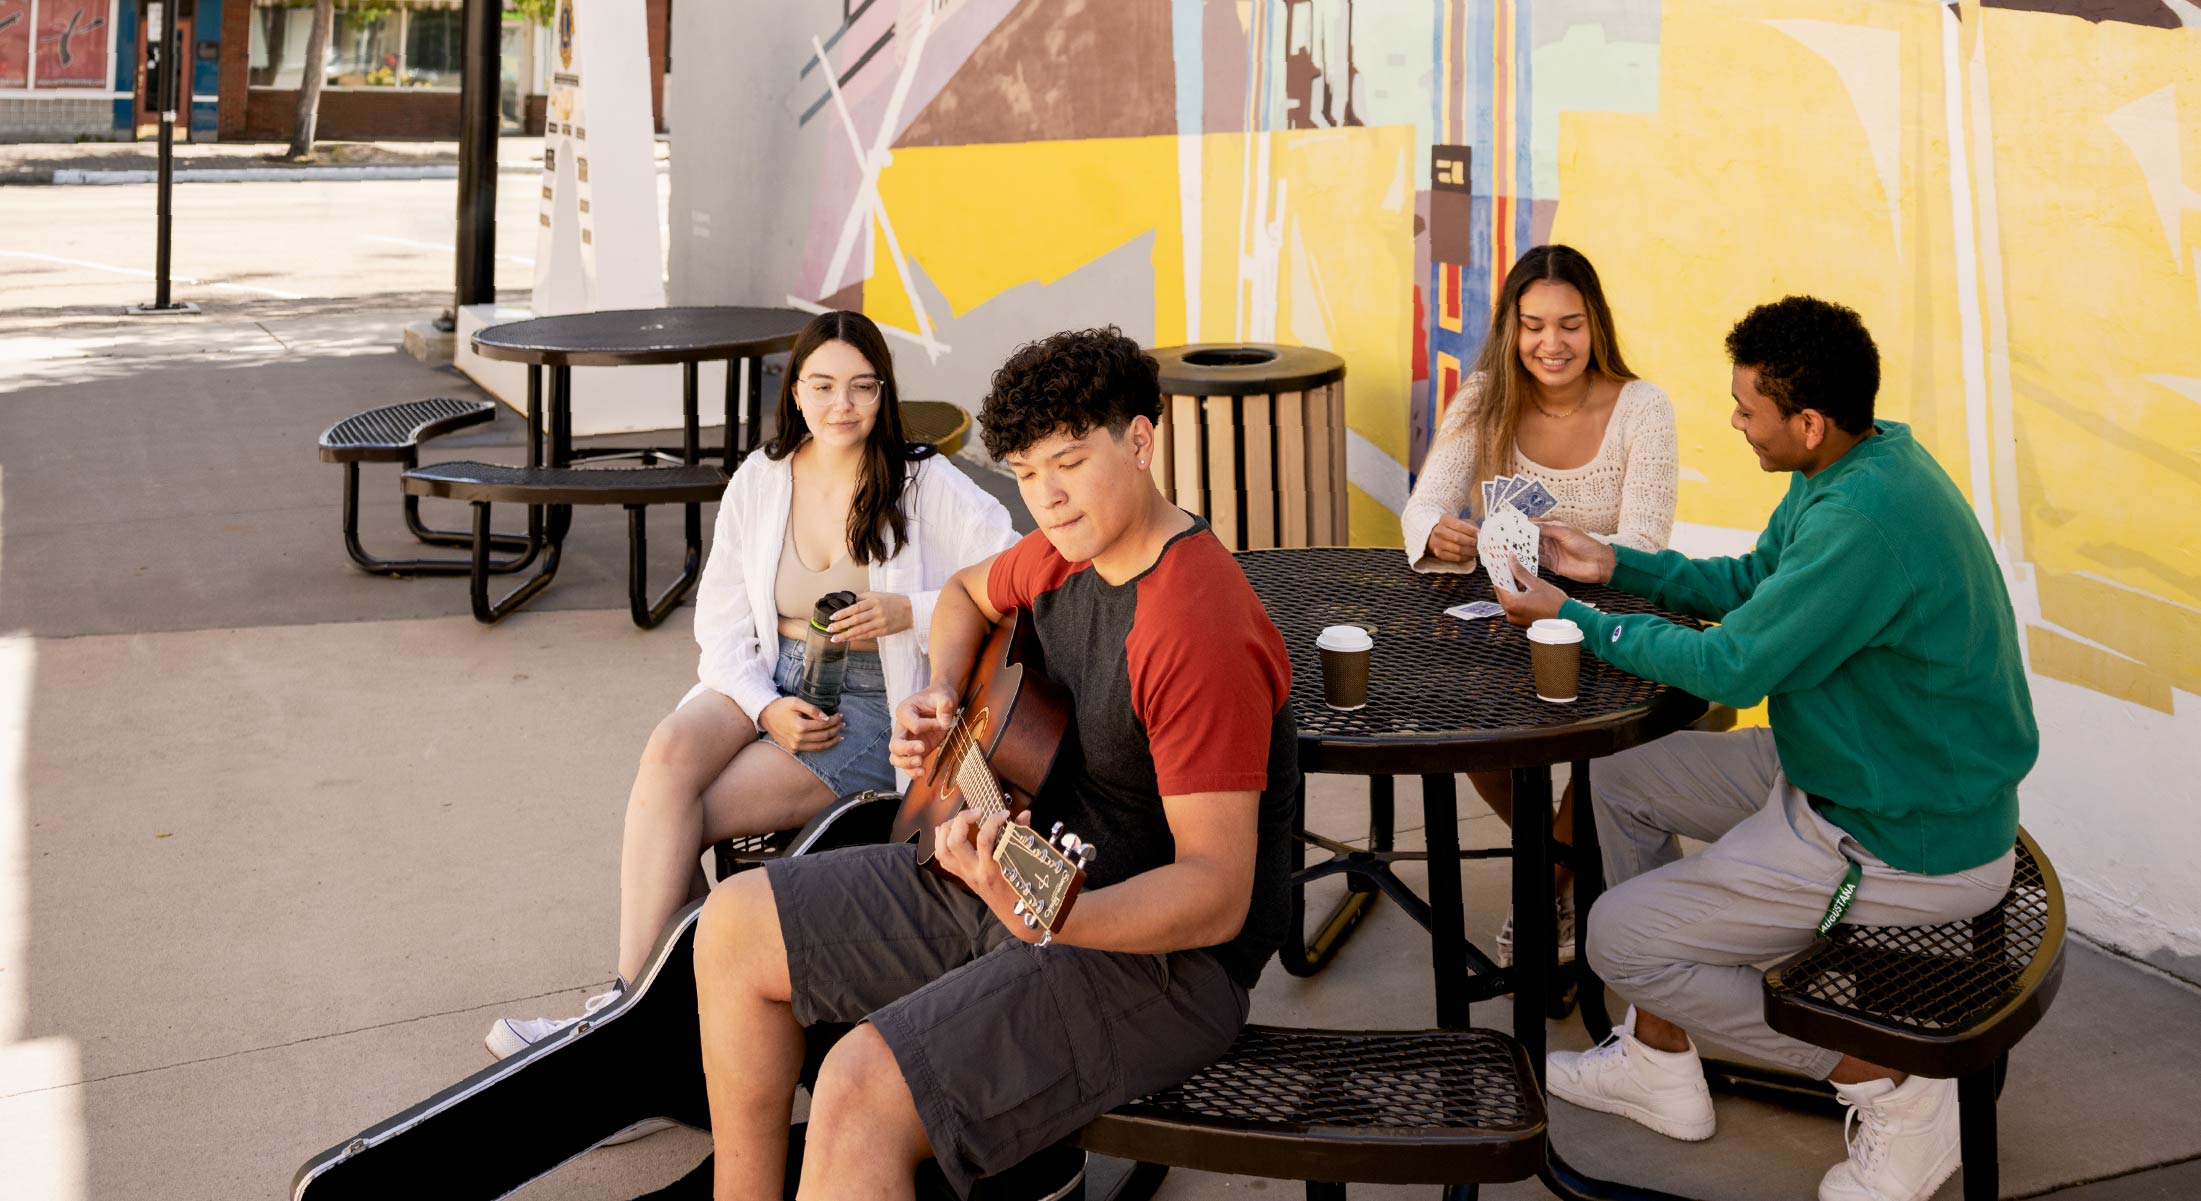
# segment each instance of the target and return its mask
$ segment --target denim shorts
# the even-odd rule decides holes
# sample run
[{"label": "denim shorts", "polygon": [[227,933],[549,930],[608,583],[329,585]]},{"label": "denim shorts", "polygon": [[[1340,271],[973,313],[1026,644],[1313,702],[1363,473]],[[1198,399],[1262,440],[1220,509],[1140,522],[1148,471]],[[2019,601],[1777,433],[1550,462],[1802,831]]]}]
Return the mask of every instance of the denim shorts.
[{"label": "denim shorts", "polygon": [[[877,652],[848,651],[839,714],[844,721],[841,740],[824,750],[793,752],[795,758],[818,777],[836,797],[866,790],[893,791],[897,783],[887,755],[891,721],[881,660]],[[803,640],[781,637],[773,683],[784,697],[799,694],[806,645]]]}]

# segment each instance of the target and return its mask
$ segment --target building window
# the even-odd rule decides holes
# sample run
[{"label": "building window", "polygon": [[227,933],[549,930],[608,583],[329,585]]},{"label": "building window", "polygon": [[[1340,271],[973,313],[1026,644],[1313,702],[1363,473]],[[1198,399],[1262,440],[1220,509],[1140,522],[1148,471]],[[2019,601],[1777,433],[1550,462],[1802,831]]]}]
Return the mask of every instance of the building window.
[{"label": "building window", "polygon": [[[322,64],[325,87],[369,87],[458,88],[462,71],[463,16],[456,0],[339,0]],[[250,87],[298,89],[304,76],[304,50],[313,18],[312,0],[254,0],[247,73]]]},{"label": "building window", "polygon": [[0,0],[0,89],[108,89],[113,65],[111,37],[116,0]]}]

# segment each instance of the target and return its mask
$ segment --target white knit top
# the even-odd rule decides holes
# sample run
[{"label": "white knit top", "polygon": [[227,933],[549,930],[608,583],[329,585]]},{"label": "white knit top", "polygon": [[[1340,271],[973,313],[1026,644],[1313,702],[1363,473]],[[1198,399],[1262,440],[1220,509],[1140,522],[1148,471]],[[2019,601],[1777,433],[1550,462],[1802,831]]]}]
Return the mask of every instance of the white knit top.
[{"label": "white knit top", "polygon": [[[1625,383],[1614,405],[1599,450],[1587,464],[1566,470],[1540,466],[1515,448],[1516,475],[1541,481],[1559,503],[1549,516],[1609,541],[1648,551],[1664,549],[1671,536],[1677,497],[1678,447],[1672,403],[1658,387],[1641,379]],[[1420,475],[1401,516],[1406,553],[1415,571],[1477,571],[1476,563],[1457,564],[1439,560],[1428,552],[1428,536],[1440,518],[1472,507],[1481,516],[1480,480],[1475,477],[1478,432],[1471,418],[1482,377],[1473,375],[1448,407]]]}]

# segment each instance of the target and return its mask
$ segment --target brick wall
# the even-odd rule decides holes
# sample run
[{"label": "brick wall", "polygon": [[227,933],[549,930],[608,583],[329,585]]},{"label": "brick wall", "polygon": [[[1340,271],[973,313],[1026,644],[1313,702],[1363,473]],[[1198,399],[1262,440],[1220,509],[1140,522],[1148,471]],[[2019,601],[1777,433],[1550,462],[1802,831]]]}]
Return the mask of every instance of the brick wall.
[{"label": "brick wall", "polygon": [[[316,124],[316,140],[458,139],[461,120],[459,92],[395,88],[323,89]],[[297,93],[293,90],[247,89],[241,130],[235,137],[250,141],[288,142],[295,128]]]},{"label": "brick wall", "polygon": [[0,142],[74,141],[86,137],[108,140],[124,139],[127,133],[113,129],[113,101],[105,98],[55,97],[0,98]]}]

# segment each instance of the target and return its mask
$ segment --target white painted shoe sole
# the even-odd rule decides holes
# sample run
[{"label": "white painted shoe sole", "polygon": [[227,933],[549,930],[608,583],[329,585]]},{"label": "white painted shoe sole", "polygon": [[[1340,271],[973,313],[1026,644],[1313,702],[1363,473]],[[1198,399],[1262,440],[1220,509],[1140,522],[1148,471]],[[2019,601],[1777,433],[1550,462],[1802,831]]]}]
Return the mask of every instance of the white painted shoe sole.
[{"label": "white painted shoe sole", "polygon": [[493,1058],[500,1061],[527,1049],[530,1044],[514,1030],[509,1019],[497,1019],[492,1025],[484,1040],[485,1046]]},{"label": "white painted shoe sole", "polygon": [[1670,1138],[1694,1142],[1709,1139],[1716,1132],[1716,1114],[1707,1114],[1697,1119],[1678,1119],[1638,1104],[1577,1091],[1553,1077],[1549,1085],[1552,1095],[1582,1108],[1624,1117]]}]

